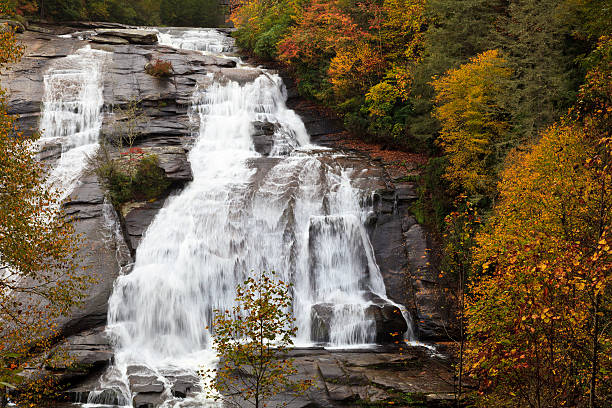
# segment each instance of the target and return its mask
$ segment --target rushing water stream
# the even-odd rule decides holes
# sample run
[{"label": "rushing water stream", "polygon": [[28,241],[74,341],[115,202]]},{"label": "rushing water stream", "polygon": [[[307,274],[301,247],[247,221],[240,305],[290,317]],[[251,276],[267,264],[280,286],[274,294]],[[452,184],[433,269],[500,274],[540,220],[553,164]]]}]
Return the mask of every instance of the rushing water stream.
[{"label": "rushing water stream", "polygon": [[87,156],[93,154],[97,148],[99,135],[102,124],[103,91],[102,68],[108,53],[85,47],[74,54],[58,60],[55,65],[44,77],[44,92],[40,123],[41,137],[38,142],[40,148],[48,148],[52,146],[59,146],[61,154],[49,177],[49,183],[62,191],[61,201],[67,197],[75,187],[86,164]]},{"label": "rushing water stream", "polygon": [[[372,297],[386,298],[385,287],[364,225],[371,208],[366,204],[370,193],[352,186],[352,168],[343,168],[334,158],[337,153],[312,145],[301,118],[285,106],[286,93],[279,75],[263,71],[254,81],[242,85],[230,80],[221,81],[210,73],[211,85],[195,89],[189,114],[197,131],[189,156],[194,180],[178,194],[169,198],[148,229],[139,246],[132,271],[118,278],[109,302],[108,332],[113,341],[115,356],[113,364],[102,378],[99,390],[89,394],[88,404],[132,405],[134,377],[153,378],[151,387],[160,387],[165,406],[199,406],[210,404],[200,392],[187,399],[176,397],[178,383],[198,383],[198,369],[214,366],[217,358],[212,351],[210,333],[205,327],[211,322],[213,309],[229,309],[234,305],[235,286],[251,274],[273,270],[283,279],[293,283],[294,313],[299,330],[295,344],[310,345],[322,337],[313,321],[316,306],[330,309],[329,326],[324,342],[327,346],[344,347],[371,344],[375,339],[374,321],[365,314]],[[47,86],[42,124],[47,141],[62,139],[63,155],[53,175],[65,186],[73,186],[83,166],[85,153],[95,150],[101,121],[102,94],[100,72],[103,54],[83,49],[74,59],[73,69],[52,71],[44,80]],[[163,30],[159,38],[163,44],[210,53],[227,53],[233,47],[228,37],[214,30]],[[263,157],[254,149],[253,136],[257,124],[272,124],[274,132],[270,157]]]}]

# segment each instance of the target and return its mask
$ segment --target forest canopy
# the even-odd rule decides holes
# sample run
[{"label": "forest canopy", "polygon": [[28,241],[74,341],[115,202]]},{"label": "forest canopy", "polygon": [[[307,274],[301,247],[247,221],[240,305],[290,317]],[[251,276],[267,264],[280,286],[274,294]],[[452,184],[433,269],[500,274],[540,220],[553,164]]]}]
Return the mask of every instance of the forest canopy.
[{"label": "forest canopy", "polygon": [[223,11],[218,0],[135,0],[131,1],[113,0],[11,0],[18,14],[28,17],[37,17],[57,22],[82,20],[89,21],[106,21],[137,25],[151,25],[209,27],[215,27],[223,24]]}]

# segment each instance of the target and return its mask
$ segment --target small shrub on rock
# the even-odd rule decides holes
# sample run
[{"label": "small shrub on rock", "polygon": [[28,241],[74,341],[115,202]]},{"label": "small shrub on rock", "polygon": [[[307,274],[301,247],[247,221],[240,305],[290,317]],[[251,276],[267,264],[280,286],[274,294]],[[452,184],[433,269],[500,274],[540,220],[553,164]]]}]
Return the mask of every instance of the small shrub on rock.
[{"label": "small shrub on rock", "polygon": [[147,155],[140,160],[136,168],[132,183],[133,185],[134,198],[148,200],[161,196],[170,184],[169,180],[167,179],[164,171],[159,166],[158,156],[154,155]]},{"label": "small shrub on rock", "polygon": [[162,60],[157,58],[149,62],[145,67],[145,72],[148,74],[157,78],[170,77],[173,73],[173,67],[171,62]]},{"label": "small shrub on rock", "polygon": [[119,209],[121,205],[129,201],[144,201],[157,198],[163,195],[171,183],[166,177],[164,171],[159,166],[159,161],[157,156],[152,154],[146,155],[139,155],[136,163],[132,163],[132,158],[128,160],[105,158],[101,158],[102,154],[100,152],[94,162],[95,171],[108,193],[109,198],[115,207]]}]

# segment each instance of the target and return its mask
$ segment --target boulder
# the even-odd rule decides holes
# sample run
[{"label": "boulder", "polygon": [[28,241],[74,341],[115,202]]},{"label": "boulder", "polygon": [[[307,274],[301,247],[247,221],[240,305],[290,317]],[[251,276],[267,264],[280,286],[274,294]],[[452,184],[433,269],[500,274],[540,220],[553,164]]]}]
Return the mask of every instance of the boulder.
[{"label": "boulder", "polygon": [[[403,334],[407,331],[408,326],[403,316],[400,308],[379,297],[373,295],[371,300],[372,304],[366,307],[365,312],[365,317],[366,321],[373,321],[376,332],[376,342],[380,344],[391,343],[403,338]],[[328,342],[330,334],[330,323],[334,314],[334,305],[327,303],[313,305],[311,311],[311,340],[318,342]]]},{"label": "boulder", "polygon": [[253,143],[255,150],[259,153],[264,156],[269,156],[273,148],[274,144],[274,135],[276,131],[279,127],[279,125],[268,122],[253,122],[253,126],[254,130],[252,134]]},{"label": "boulder", "polygon": [[179,183],[180,185],[193,180],[193,176],[190,163],[187,157],[187,151],[185,148],[178,146],[168,146],[166,147],[156,147],[145,149],[145,151],[157,155],[159,162],[159,166],[165,173],[167,179],[174,183]]},{"label": "boulder", "polygon": [[150,45],[157,44],[158,40],[157,32],[152,30],[132,29],[96,29],[97,35],[105,37],[116,37],[127,40],[131,44],[146,45]]},{"label": "boulder", "polygon": [[129,383],[131,391],[137,393],[162,393],[165,388],[163,383],[156,376],[136,375],[129,375]]},{"label": "boulder", "polygon": [[133,398],[132,405],[135,408],[153,408],[161,406],[166,398],[161,395],[163,394],[157,393],[146,393],[136,393]]},{"label": "boulder", "polygon": [[102,405],[117,406],[121,404],[122,406],[123,399],[119,393],[115,390],[110,389],[106,389],[96,396],[96,401]]},{"label": "boulder", "polygon": [[[252,82],[263,73],[260,69],[238,68],[226,68],[224,67],[217,70],[215,74],[215,81],[223,82],[230,81],[234,81],[242,85]],[[235,61],[234,64],[235,67]]]},{"label": "boulder", "polygon": [[388,303],[384,304],[377,304],[368,306],[365,311],[366,317],[374,320],[376,329],[376,342],[380,344],[385,343],[392,343],[403,338],[404,333],[407,331],[408,327],[406,322],[399,307]]},{"label": "boulder", "polygon": [[311,311],[311,339],[312,341],[324,343],[329,342],[330,334],[330,323],[333,316],[333,305],[328,303],[324,304],[317,304],[312,306]]},{"label": "boulder", "polygon": [[172,384],[171,389],[172,395],[178,398],[185,398],[194,394],[201,391],[200,382],[201,379],[195,375],[181,375],[176,377],[172,376],[167,377]]}]

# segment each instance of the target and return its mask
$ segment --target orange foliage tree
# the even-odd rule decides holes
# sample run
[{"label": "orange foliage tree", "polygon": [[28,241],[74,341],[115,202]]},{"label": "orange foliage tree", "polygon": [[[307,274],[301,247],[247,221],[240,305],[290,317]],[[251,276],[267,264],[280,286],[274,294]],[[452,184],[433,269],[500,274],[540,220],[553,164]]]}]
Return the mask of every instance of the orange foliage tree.
[{"label": "orange foliage tree", "polygon": [[566,118],[543,133],[541,140],[528,152],[518,155],[504,173],[500,187],[500,199],[487,228],[477,239],[476,264],[483,269],[482,276],[473,282],[467,311],[469,339],[467,355],[472,371],[481,384],[480,406],[511,407],[602,407],[611,405],[612,337],[610,323],[612,300],[612,148],[612,40],[604,37],[592,57],[594,64],[580,93],[576,106]]},{"label": "orange foliage tree", "polygon": [[337,0],[328,1],[320,0],[297,1],[293,0],[252,0],[241,2],[234,7],[232,20],[238,29],[235,35],[240,46],[250,49],[259,57],[277,58],[296,73],[299,91],[306,96],[311,96],[345,114],[347,126],[387,138],[405,136],[407,107],[405,103],[410,92],[411,71],[421,58],[423,42],[422,32],[426,22],[424,15],[425,0],[367,0],[354,3]]},{"label": "orange foliage tree", "polygon": [[[15,385],[25,399],[42,395],[42,390],[49,388],[47,381],[39,379],[37,385],[27,381],[19,374],[29,363],[31,356],[40,354],[50,346],[52,339],[57,333],[55,318],[67,313],[81,299],[83,291],[89,280],[77,273],[77,261],[75,257],[77,245],[71,224],[65,218],[57,201],[60,192],[48,190],[46,179],[47,169],[35,159],[35,147],[36,135],[27,136],[17,130],[14,117],[8,114],[3,91],[0,91],[0,200],[0,339],[0,381]],[[13,30],[4,30],[0,35],[0,69],[20,58],[24,49],[17,43]],[[0,0],[0,15],[9,13],[7,0]]]}]

